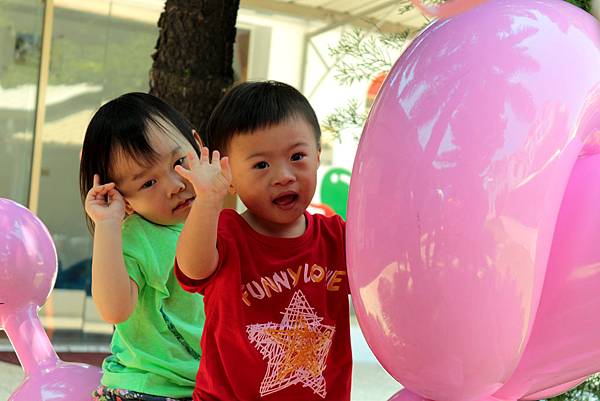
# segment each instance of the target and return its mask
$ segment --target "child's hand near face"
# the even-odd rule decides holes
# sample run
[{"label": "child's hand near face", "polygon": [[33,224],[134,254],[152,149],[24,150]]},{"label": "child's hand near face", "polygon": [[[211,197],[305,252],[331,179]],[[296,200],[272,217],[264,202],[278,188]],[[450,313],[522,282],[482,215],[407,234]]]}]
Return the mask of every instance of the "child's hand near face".
[{"label": "child's hand near face", "polygon": [[85,210],[90,217],[96,224],[101,221],[115,220],[120,223],[123,219],[125,215],[125,202],[122,196],[115,187],[115,183],[100,184],[100,179],[97,173],[94,177],[93,186],[88,193],[85,200]]},{"label": "child's hand near face", "polygon": [[220,153],[215,150],[212,154],[212,160],[209,160],[209,149],[206,147],[202,147],[199,160],[195,153],[191,152],[187,155],[189,166],[189,170],[179,164],[174,170],[193,185],[197,197],[204,200],[222,202],[228,191],[232,180],[228,157],[220,158]]}]

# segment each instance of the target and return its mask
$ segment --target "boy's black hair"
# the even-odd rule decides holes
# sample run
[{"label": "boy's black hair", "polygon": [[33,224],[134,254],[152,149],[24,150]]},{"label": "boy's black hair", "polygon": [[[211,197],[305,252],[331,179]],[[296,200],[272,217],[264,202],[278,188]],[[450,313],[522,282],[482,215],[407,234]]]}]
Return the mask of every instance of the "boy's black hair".
[{"label": "boy's black hair", "polygon": [[[149,126],[155,126],[167,135],[168,127],[164,124],[172,124],[199,154],[199,148],[192,132],[193,128],[186,118],[172,107],[160,99],[152,95],[139,92],[127,93],[112,100],[100,107],[91,119],[86,131],[80,159],[79,182],[81,199],[84,204],[86,196],[92,187],[94,174],[99,174],[101,184],[114,181],[113,172],[111,168],[115,162],[115,156],[118,152],[150,165],[156,160],[157,155],[150,145],[147,131]],[[87,215],[89,229],[93,229],[92,222]]]},{"label": "boy's black hair", "polygon": [[268,128],[283,122],[290,118],[303,118],[313,129],[317,145],[320,150],[320,142],[321,132],[317,116],[307,99],[295,88],[282,82],[272,81],[257,81],[255,82],[244,82],[236,85],[229,90],[219,102],[213,111],[206,126],[206,134],[207,146],[212,150],[218,150],[223,154],[227,154],[229,144],[234,135],[251,134],[257,130]]}]

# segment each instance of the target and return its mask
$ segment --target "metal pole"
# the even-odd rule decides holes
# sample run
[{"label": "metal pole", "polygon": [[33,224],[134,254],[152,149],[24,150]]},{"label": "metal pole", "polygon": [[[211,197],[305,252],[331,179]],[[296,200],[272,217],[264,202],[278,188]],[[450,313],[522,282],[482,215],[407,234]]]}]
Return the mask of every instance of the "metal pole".
[{"label": "metal pole", "polygon": [[36,102],[36,110],[34,126],[33,146],[28,207],[33,213],[37,213],[39,198],[39,194],[41,170],[43,143],[43,129],[45,121],[46,105],[46,92],[48,83],[50,60],[50,54],[53,26],[53,15],[54,7],[53,0],[41,0],[45,3],[42,32],[41,52],[39,74]]}]

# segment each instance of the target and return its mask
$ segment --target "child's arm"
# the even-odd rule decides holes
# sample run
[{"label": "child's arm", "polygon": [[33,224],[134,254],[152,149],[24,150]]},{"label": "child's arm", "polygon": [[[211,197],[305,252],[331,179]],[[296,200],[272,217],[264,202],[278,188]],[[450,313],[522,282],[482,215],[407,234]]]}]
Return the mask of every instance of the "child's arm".
[{"label": "child's arm", "polygon": [[176,171],[183,177],[192,183],[196,196],[187,219],[177,243],[176,258],[180,270],[188,277],[196,280],[205,278],[211,275],[217,268],[219,257],[217,249],[217,236],[218,220],[222,205],[231,183],[231,174],[227,157],[220,158],[219,151],[214,151],[212,155],[212,163],[209,159],[209,149],[203,146],[199,160],[194,153],[188,154],[189,170],[181,166],[176,166]]},{"label": "child's arm", "polygon": [[85,202],[85,209],[95,224],[92,261],[92,296],[102,318],[113,325],[127,320],[137,304],[138,288],[136,284],[130,277],[125,267],[122,250],[121,229],[122,221],[125,214],[125,204],[121,195],[116,189],[114,183],[100,185],[97,174],[94,178],[94,187],[88,192]]}]

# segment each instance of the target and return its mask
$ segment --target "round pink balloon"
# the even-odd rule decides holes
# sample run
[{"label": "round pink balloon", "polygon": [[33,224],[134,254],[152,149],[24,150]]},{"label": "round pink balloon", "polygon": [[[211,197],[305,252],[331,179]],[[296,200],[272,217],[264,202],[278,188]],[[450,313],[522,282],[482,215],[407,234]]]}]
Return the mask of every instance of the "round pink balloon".
[{"label": "round pink balloon", "polygon": [[49,233],[41,221],[24,207],[12,201],[0,198],[0,319],[4,318],[12,312],[30,303],[38,305],[43,305],[54,285],[57,271],[57,258],[55,249]]},{"label": "round pink balloon", "polygon": [[448,18],[464,12],[488,0],[450,0],[438,5],[426,5],[420,0],[411,0],[414,5],[424,13],[437,18]]},{"label": "round pink balloon", "polygon": [[599,23],[590,15],[563,1],[496,0],[487,2],[455,18],[435,22],[411,43],[390,72],[373,107],[362,136],[353,171],[348,210],[348,270],[354,305],[365,337],[382,365],[404,386],[422,397],[438,401],[478,401],[498,391],[510,378],[525,349],[538,306],[560,205],[575,161],[592,132],[594,118],[586,117],[599,109],[594,92],[600,83]]},{"label": "round pink balloon", "polygon": [[56,354],[38,318],[37,311],[47,298],[54,284],[57,271],[57,260],[55,248],[50,235],[43,223],[27,209],[12,201],[0,198],[0,328],[4,329],[13,346],[25,373],[25,378],[9,399],[9,401],[67,401],[86,401],[90,399],[91,393],[100,382],[101,370],[89,365],[62,362]]}]

